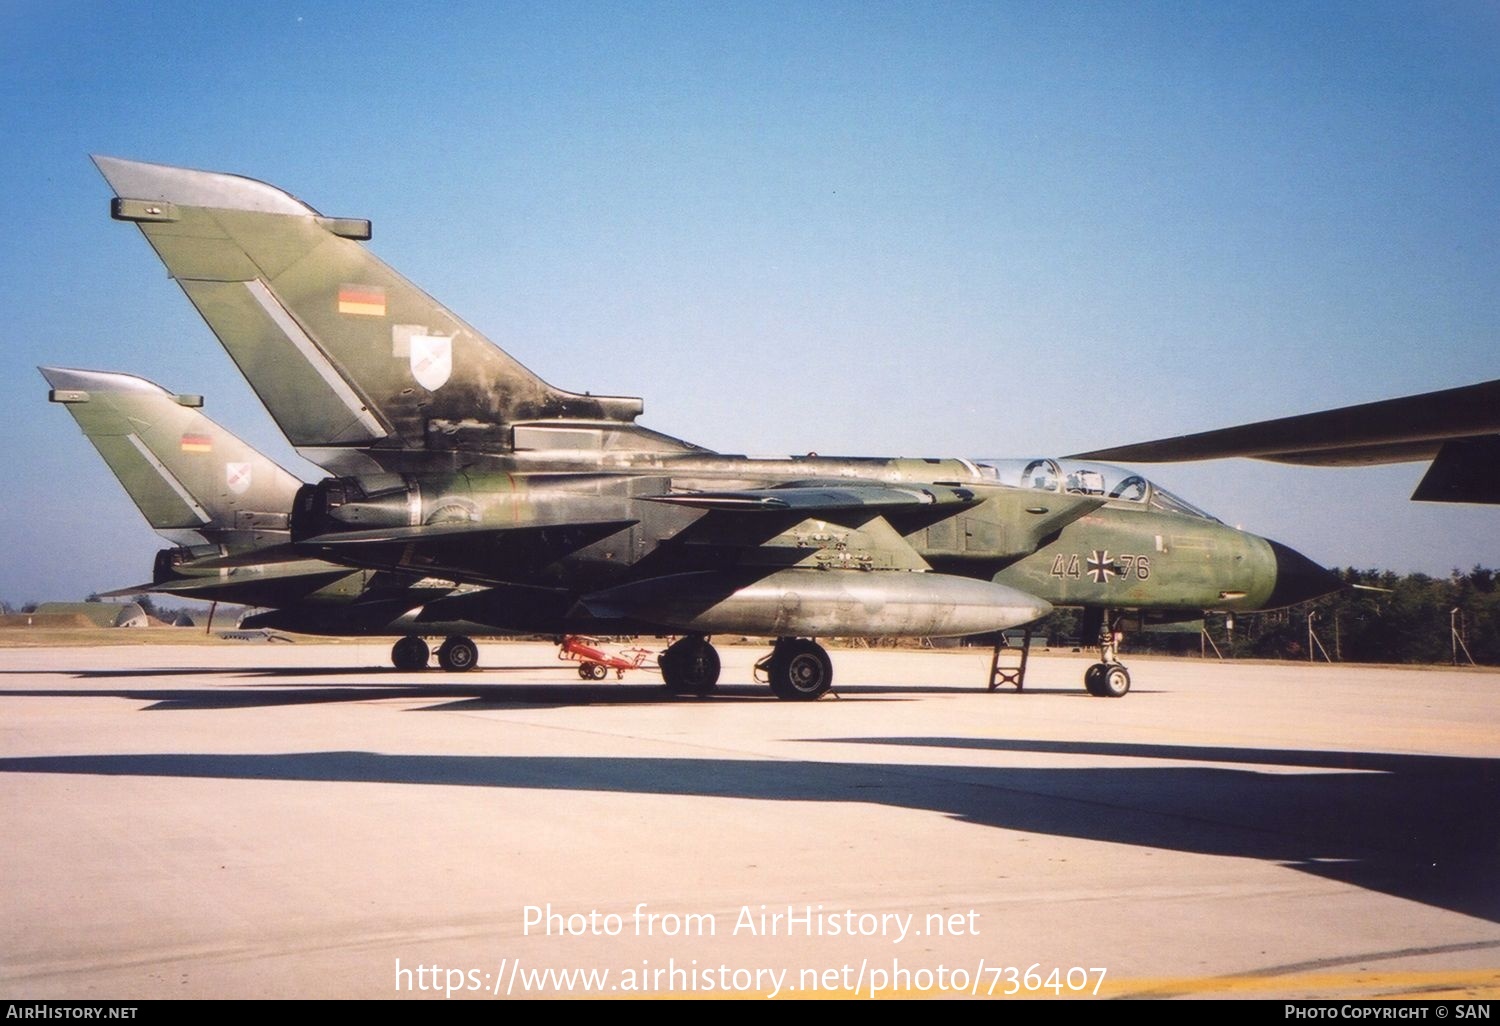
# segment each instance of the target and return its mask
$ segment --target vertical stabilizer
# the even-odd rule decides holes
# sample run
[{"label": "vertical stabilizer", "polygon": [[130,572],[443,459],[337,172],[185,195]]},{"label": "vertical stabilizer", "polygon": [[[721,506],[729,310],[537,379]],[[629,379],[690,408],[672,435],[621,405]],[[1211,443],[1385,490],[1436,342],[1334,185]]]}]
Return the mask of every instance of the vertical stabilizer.
[{"label": "vertical stabilizer", "polygon": [[116,193],[112,216],[135,223],[243,372],[289,440],[311,459],[335,470],[351,468],[350,453],[363,453],[386,463],[413,451],[506,454],[515,448],[512,426],[520,422],[584,421],[631,425],[643,407],[639,399],[582,395],[554,389],[368,251],[369,221],[327,217],[274,186],[238,176],[95,156],[95,162]]},{"label": "vertical stabilizer", "polygon": [[154,529],[177,544],[190,545],[205,541],[239,551],[288,541],[287,518],[300,480],[200,412],[201,397],[178,396],[145,379],[122,373],[43,367],[39,370],[51,385],[49,399],[66,407]]}]

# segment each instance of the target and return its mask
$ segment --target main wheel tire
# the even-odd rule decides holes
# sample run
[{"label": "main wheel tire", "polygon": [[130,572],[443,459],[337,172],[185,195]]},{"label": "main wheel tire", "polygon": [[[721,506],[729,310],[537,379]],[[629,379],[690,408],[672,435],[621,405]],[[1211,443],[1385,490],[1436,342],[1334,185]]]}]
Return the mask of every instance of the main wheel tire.
[{"label": "main wheel tire", "polygon": [[1105,663],[1094,663],[1086,671],[1084,677],[1084,685],[1087,692],[1096,697],[1103,697],[1101,690],[1101,681],[1106,667]]},{"label": "main wheel tire", "polygon": [[1130,676],[1126,667],[1120,664],[1108,664],[1099,678],[1098,690],[1095,692],[1099,697],[1116,698],[1124,697],[1130,690]]},{"label": "main wheel tire", "polygon": [[444,641],[438,652],[439,665],[447,672],[467,672],[477,666],[478,656],[477,645],[469,638],[461,636],[453,636]]},{"label": "main wheel tire", "polygon": [[393,646],[391,653],[392,665],[398,670],[405,672],[417,672],[427,668],[430,656],[430,651],[425,641],[418,636],[407,636],[398,640]]},{"label": "main wheel tire", "polygon": [[670,694],[706,695],[715,688],[721,671],[721,661],[716,649],[705,638],[689,636],[680,639],[663,652],[658,661],[666,688]]},{"label": "main wheel tire", "polygon": [[830,689],[832,684],[832,670],[831,661],[823,647],[811,639],[788,639],[777,643],[767,667],[770,686],[777,698],[789,701],[811,701],[820,697]]}]

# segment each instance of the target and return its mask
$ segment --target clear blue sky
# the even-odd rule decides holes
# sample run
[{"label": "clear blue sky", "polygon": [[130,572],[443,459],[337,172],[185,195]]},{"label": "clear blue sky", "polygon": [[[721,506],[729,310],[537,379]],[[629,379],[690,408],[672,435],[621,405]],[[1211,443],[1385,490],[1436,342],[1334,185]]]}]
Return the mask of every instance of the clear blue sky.
[{"label": "clear blue sky", "polygon": [[[0,599],[63,599],[147,579],[158,542],[63,410],[47,405],[38,363],[129,371],[208,398],[207,413],[311,479],[135,229],[108,219],[109,190],[86,157],[91,152],[240,173],[279,184],[330,215],[372,217],[376,251],[554,384],[646,397],[645,424],[727,452],[995,456],[1054,454],[1500,377],[1500,7],[1493,2],[1327,3],[369,3],[148,4],[11,1],[0,5],[0,202],[8,237],[0,253],[0,308],[6,316],[0,398],[14,428],[3,462]],[[1325,564],[1427,571],[1500,563],[1494,508],[1409,504],[1420,467],[1310,471],[1224,460],[1148,472],[1227,521],[1286,542]]]}]

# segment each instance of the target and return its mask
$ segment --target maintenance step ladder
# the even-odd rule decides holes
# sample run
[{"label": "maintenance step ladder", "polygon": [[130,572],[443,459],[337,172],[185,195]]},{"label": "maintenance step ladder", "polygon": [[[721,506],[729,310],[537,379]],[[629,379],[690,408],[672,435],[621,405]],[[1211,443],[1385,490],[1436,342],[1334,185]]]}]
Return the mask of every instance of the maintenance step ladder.
[{"label": "maintenance step ladder", "polygon": [[[1003,632],[997,634],[992,656],[988,688],[992,692],[1003,685],[1013,685],[1019,693],[1023,688],[1032,635],[1029,629],[1024,631],[1022,642],[1019,648],[1009,647]],[[1002,663],[1002,655],[1007,661]]]}]

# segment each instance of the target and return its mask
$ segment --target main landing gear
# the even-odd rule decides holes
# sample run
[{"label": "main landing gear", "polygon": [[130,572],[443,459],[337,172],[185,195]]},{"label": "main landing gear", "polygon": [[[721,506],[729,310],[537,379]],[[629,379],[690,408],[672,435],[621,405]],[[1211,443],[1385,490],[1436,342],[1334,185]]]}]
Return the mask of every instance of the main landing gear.
[{"label": "main landing gear", "polygon": [[[438,650],[437,655],[440,667],[447,672],[466,672],[476,667],[478,660],[478,646],[468,637],[456,635],[446,638]],[[391,659],[395,668],[408,673],[427,669],[431,654],[427,642],[419,636],[409,635],[397,641],[392,648]]]},{"label": "main landing gear", "polygon": [[[771,653],[756,664],[755,671],[764,673],[776,698],[789,701],[810,701],[819,698],[832,687],[832,662],[823,647],[812,639],[783,638],[777,640]],[[716,687],[720,671],[720,660],[717,652],[703,635],[687,635],[672,644],[657,659],[667,691],[679,695],[706,695]]]},{"label": "main landing gear", "polygon": [[1087,636],[1091,631],[1096,635],[1101,661],[1090,666],[1084,674],[1084,686],[1091,696],[1109,698],[1121,698],[1129,692],[1131,681],[1127,668],[1117,660],[1116,637],[1108,610],[1085,609],[1081,634]]},{"label": "main landing gear", "polygon": [[716,650],[703,635],[687,635],[672,644],[658,658],[658,665],[668,692],[677,695],[706,695],[716,687],[721,668],[720,659]]},{"label": "main landing gear", "polygon": [[776,641],[771,653],[756,664],[755,669],[765,673],[771,688],[777,698],[788,701],[813,701],[831,689],[832,671],[831,661],[825,649],[813,639],[781,638]]}]

